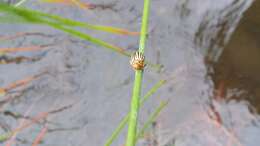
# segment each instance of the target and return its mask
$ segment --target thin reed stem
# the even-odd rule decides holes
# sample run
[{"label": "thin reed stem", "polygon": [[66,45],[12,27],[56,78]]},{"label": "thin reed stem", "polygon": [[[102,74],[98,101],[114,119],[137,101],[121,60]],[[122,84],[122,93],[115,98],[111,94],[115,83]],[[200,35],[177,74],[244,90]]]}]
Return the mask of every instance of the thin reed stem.
[{"label": "thin reed stem", "polygon": [[[137,125],[138,121],[139,106],[141,91],[143,74],[143,70],[136,70],[135,73],[135,78],[132,97],[129,121],[128,132],[126,143],[126,146],[135,146],[136,138]],[[142,24],[140,40],[139,45],[139,52],[143,53],[144,54],[145,45],[147,36],[148,22],[149,14],[150,0],[144,0],[144,6],[143,11]]]}]

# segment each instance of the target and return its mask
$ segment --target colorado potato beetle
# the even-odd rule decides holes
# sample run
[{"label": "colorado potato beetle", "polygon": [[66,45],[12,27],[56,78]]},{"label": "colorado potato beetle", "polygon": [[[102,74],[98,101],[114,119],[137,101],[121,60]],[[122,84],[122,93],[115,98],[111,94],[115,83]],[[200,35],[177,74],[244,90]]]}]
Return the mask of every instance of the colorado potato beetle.
[{"label": "colorado potato beetle", "polygon": [[145,62],[145,55],[144,57],[143,53],[137,51],[136,53],[135,51],[135,53],[131,55],[130,64],[131,65],[133,69],[138,70],[143,70],[146,65]]}]

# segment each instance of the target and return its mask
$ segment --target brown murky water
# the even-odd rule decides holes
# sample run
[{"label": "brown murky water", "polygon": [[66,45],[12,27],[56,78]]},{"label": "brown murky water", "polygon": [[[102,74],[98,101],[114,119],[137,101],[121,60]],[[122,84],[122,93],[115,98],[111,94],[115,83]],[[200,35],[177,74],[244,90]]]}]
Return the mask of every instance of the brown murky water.
[{"label": "brown murky water", "polygon": [[[214,82],[215,86],[223,86],[223,93],[222,98],[228,100],[247,101],[253,106],[252,111],[259,113],[260,111],[259,93],[260,77],[259,78],[260,70],[260,59],[259,55],[260,53],[259,46],[260,48],[258,39],[260,34],[259,29],[260,20],[258,15],[260,7],[260,2],[256,1],[244,15],[235,31],[232,36],[231,39],[225,47],[218,61],[214,63],[213,67],[215,71],[212,75]],[[236,95],[235,90],[236,90],[242,94]]]},{"label": "brown murky water", "polygon": [[[241,0],[152,0],[149,38],[146,53],[147,60],[165,65],[161,73],[149,68],[145,69],[143,94],[161,79],[168,79],[167,83],[157,91],[144,106],[140,115],[141,126],[161,101],[166,99],[170,101],[150,130],[146,132],[146,137],[139,141],[137,145],[153,146],[259,146],[260,124],[259,114],[260,110],[260,59],[260,46],[258,42],[260,19],[258,14],[260,9],[260,1]],[[31,51],[8,54],[0,57],[0,86],[10,89],[8,96],[3,96],[3,91],[0,90],[1,100],[0,125],[2,133],[15,128],[24,123],[24,119],[29,119],[38,115],[44,116],[44,112],[49,112],[48,116],[45,121],[31,126],[21,132],[12,139],[17,146],[29,146],[45,126],[47,130],[40,146],[98,146],[103,145],[124,115],[128,112],[134,76],[134,72],[130,68],[127,58],[85,41],[72,37],[53,29],[44,26],[26,25],[14,25],[0,24],[0,48],[8,47],[13,48],[31,46],[41,46],[40,51]],[[108,6],[92,10],[83,10],[76,7],[43,3],[33,0],[29,0],[24,4],[27,7],[55,14],[82,21],[125,28],[135,31],[139,31],[142,8],[142,2],[125,0],[106,0],[84,1]],[[118,36],[100,32],[80,30],[132,51],[138,46],[138,37]],[[124,144],[126,132],[126,128],[113,146],[120,146]],[[29,83],[17,89],[13,87],[14,81],[16,84]],[[1,145],[7,144],[11,141],[4,141]]]}]

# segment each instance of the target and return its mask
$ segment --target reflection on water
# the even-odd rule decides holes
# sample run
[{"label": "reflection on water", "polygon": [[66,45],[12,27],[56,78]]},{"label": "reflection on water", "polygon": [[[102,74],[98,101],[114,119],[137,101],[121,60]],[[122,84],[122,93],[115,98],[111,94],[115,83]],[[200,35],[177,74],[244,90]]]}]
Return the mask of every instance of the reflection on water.
[{"label": "reflection on water", "polygon": [[195,37],[195,42],[200,48],[203,53],[209,60],[214,61],[218,60],[218,59],[222,52],[224,46],[225,46],[234,30],[236,27],[238,22],[242,16],[244,11],[251,5],[250,1],[244,0],[235,0],[230,4],[225,6],[219,10],[215,11],[211,11],[207,13],[205,13],[202,22],[201,22]]},{"label": "reflection on water", "polygon": [[[228,18],[231,17],[224,17],[225,20],[220,23],[221,26],[215,38],[211,39],[210,48],[207,54],[206,61],[208,64],[209,70],[209,74],[213,81],[214,85],[214,89],[212,101],[210,104],[217,113],[214,113],[215,117],[220,117],[222,125],[227,128],[230,133],[233,133],[232,137],[238,142],[233,144],[237,145],[256,146],[260,143],[257,137],[260,133],[259,116],[255,114],[260,113],[260,53],[259,35],[260,37],[260,18],[258,14],[260,9],[260,1],[255,1],[249,9],[245,13],[231,37],[228,33],[229,27],[234,27],[234,20]],[[240,14],[238,12],[232,13],[235,11],[241,6],[237,6],[230,15]],[[228,24],[233,23],[232,26]]]},{"label": "reflection on water", "polygon": [[[200,15],[203,18],[198,23],[198,27],[194,36],[194,40],[195,50],[203,55],[204,61],[207,65],[208,77],[205,82],[201,84],[197,81],[193,82],[189,79],[191,87],[186,86],[189,90],[183,90],[187,94],[179,100],[186,103],[173,104],[173,108],[167,111],[168,115],[174,115],[174,118],[184,118],[173,111],[188,115],[179,125],[178,120],[171,120],[175,125],[166,122],[167,118],[162,118],[162,123],[161,127],[164,127],[162,133],[168,132],[168,134],[164,134],[164,138],[172,134],[172,138],[169,138],[167,142],[163,141],[163,145],[170,146],[173,142],[176,145],[197,145],[201,146],[206,145],[220,146],[224,145],[237,146],[258,146],[259,142],[258,136],[260,133],[260,125],[259,116],[255,114],[255,111],[260,111],[259,89],[260,59],[260,50],[258,42],[259,25],[258,21],[260,20],[257,15],[260,9],[260,1],[255,1],[252,5],[252,1],[244,0],[236,0],[232,1],[228,1],[220,7],[211,5],[210,9]],[[179,10],[181,12],[179,16],[183,21],[187,20],[187,15],[197,13],[197,9],[188,9],[192,2],[186,1]],[[200,95],[196,92],[192,94],[193,90],[201,90],[200,99],[197,103],[203,107],[196,105],[187,103],[189,100],[184,97],[190,95],[189,98]],[[212,87],[205,90],[203,87],[205,83]],[[179,110],[181,104],[186,104],[186,108]],[[173,102],[178,102],[179,97],[174,97]],[[174,133],[169,134],[167,127],[171,129]],[[200,65],[193,64],[192,66],[196,68]],[[186,112],[188,105],[191,111]],[[196,21],[191,21],[196,27]]]},{"label": "reflection on water", "polygon": [[[157,98],[151,98],[142,112],[140,118],[142,124],[147,119],[148,115],[163,98],[171,101],[160,117],[153,125],[150,140],[152,146],[210,146],[259,146],[260,125],[259,118],[256,112],[260,113],[260,103],[259,99],[260,93],[260,59],[260,51],[258,42],[260,18],[258,14],[260,2],[256,0],[253,5],[251,0],[153,0],[151,10],[151,29],[147,46],[147,58],[152,61],[162,63],[165,67],[161,73],[156,73],[149,69],[145,70],[144,81],[144,92],[148,91],[158,80],[171,78],[156,94]],[[22,36],[22,41],[15,37],[7,37],[9,41],[3,41],[0,47],[16,47],[53,43],[58,45],[49,47],[38,61],[22,61],[17,64],[13,58],[3,56],[0,60],[11,60],[9,64],[0,64],[0,82],[2,86],[36,73],[42,70],[48,70],[49,74],[30,84],[30,90],[26,91],[19,100],[4,107],[5,111],[0,114],[0,123],[7,123],[8,127],[16,127],[19,121],[7,118],[8,113],[25,112],[32,104],[36,107],[31,110],[36,113],[58,109],[68,105],[73,105],[65,111],[53,114],[46,124],[51,132],[47,132],[43,145],[50,146],[57,145],[98,146],[103,145],[123,116],[127,113],[132,89],[133,73],[128,63],[128,59],[75,38],[72,38],[48,28],[39,26],[19,26],[0,25],[6,30],[0,34],[4,36],[25,31]],[[85,21],[100,23],[113,26],[121,26],[134,30],[139,30],[142,1],[123,1],[105,0],[106,3],[114,3],[117,11],[105,10],[81,11],[74,7],[61,7],[48,4],[44,5],[38,4],[28,0],[25,6],[46,12],[56,13],[69,18]],[[115,44],[126,46],[137,46],[138,38],[125,38],[119,42],[118,36],[107,35],[102,33],[92,33],[96,36]],[[22,140],[30,140],[26,143],[18,143],[22,146],[31,145],[32,134],[36,129],[32,129],[23,135]],[[123,135],[114,145],[121,145],[126,141]],[[58,132],[50,129],[76,129],[72,127],[80,127],[73,131],[65,130]],[[26,56],[36,56],[33,54],[22,52]],[[102,0],[94,1],[99,4],[105,3]],[[38,125],[38,131],[42,125]],[[31,32],[36,30],[40,33]]]},{"label": "reflection on water", "polygon": [[213,64],[214,72],[212,75],[216,87],[222,90],[221,97],[229,101],[231,100],[235,100],[239,101],[244,100],[249,102],[251,106],[249,108],[253,111],[260,113],[260,57],[260,46],[259,42],[260,32],[260,18],[258,14],[260,13],[260,1],[255,1],[253,5],[250,8],[245,14],[231,38],[228,44],[224,47],[224,51],[217,62]]}]

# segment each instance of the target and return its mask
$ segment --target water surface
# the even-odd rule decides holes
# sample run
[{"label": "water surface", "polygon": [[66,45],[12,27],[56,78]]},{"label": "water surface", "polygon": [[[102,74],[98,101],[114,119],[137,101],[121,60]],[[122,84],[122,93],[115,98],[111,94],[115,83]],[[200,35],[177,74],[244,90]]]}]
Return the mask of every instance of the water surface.
[{"label": "water surface", "polygon": [[[144,73],[143,94],[161,79],[167,79],[167,84],[158,90],[144,106],[140,115],[141,126],[163,99],[170,101],[157,120],[138,145],[157,146],[191,146],[222,146],[226,145],[239,146],[258,146],[260,130],[259,125],[260,93],[259,86],[260,80],[258,75],[260,71],[259,60],[260,56],[258,40],[260,19],[258,15],[260,2],[248,0],[157,0],[153,0],[151,4],[151,12],[149,38],[145,57],[155,63],[164,64],[162,72],[157,72],[148,66]],[[5,86],[17,80],[44,72],[48,72],[27,86],[20,95],[2,106],[0,120],[2,131],[16,128],[23,118],[13,116],[13,112],[32,117],[42,112],[57,111],[49,115],[46,121],[34,125],[18,134],[16,138],[16,145],[23,146],[31,145],[31,144],[44,125],[49,129],[40,145],[49,146],[98,146],[103,145],[124,115],[128,112],[134,76],[133,72],[129,65],[128,58],[100,47],[45,26],[25,25],[0,25],[0,36],[11,36],[20,32],[39,32],[38,34],[28,35],[10,40],[1,41],[0,47],[17,47],[24,46],[54,44],[41,51],[21,53],[16,53],[9,56],[14,58],[18,56],[37,57],[39,60],[31,61],[12,62],[0,65],[0,85]],[[142,1],[112,0],[85,1],[111,6],[92,10],[83,10],[76,7],[57,4],[41,3],[31,0],[25,3],[26,7],[59,15],[81,21],[126,28],[135,31],[139,31],[141,19]],[[138,47],[138,37],[118,36],[100,32],[81,30],[94,36],[133,51]],[[114,144],[116,146],[123,145],[125,141],[126,129]]]}]

